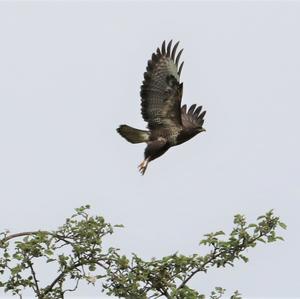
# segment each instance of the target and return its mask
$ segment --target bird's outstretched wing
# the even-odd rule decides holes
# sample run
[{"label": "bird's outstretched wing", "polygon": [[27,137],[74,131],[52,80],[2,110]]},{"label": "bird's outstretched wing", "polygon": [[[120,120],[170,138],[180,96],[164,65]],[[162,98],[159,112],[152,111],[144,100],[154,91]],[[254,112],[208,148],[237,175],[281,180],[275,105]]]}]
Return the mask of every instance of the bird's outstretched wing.
[{"label": "bird's outstretched wing", "polygon": [[142,115],[145,121],[148,122],[148,126],[149,130],[161,127],[168,127],[181,126],[181,113],[180,109],[181,103],[183,84],[180,84],[180,75],[183,65],[183,61],[178,67],[180,57],[183,50],[180,51],[176,57],[176,52],[179,42],[176,43],[172,49],[172,40],[168,43],[167,48],[164,40],[161,49],[159,47],[156,52],[152,54],[152,58],[148,62],[147,70],[144,74],[144,80],[141,89],[141,109]]},{"label": "bird's outstretched wing", "polygon": [[202,108],[202,106],[200,106],[196,108],[196,104],[194,104],[187,110],[187,106],[185,105],[184,104],[181,108],[181,115],[182,123],[183,127],[188,128],[197,128],[202,127],[202,126],[204,122],[204,117],[206,113],[206,111],[201,112]]}]

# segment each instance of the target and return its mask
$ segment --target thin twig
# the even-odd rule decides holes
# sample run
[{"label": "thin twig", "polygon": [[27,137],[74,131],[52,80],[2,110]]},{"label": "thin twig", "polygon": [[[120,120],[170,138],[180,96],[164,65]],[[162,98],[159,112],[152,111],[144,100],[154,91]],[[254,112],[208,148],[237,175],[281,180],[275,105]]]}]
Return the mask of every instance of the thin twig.
[{"label": "thin twig", "polygon": [[78,278],[76,279],[76,283],[74,287],[74,288],[70,289],[66,289],[65,291],[62,292],[64,293],[68,292],[72,292],[76,290],[77,289],[79,284],[80,278]]},{"label": "thin twig", "polygon": [[36,288],[36,292],[38,296],[39,298],[40,296],[40,291],[37,278],[36,279],[36,274],[33,268],[33,265],[31,261],[29,259],[27,262],[30,268],[35,284]]}]

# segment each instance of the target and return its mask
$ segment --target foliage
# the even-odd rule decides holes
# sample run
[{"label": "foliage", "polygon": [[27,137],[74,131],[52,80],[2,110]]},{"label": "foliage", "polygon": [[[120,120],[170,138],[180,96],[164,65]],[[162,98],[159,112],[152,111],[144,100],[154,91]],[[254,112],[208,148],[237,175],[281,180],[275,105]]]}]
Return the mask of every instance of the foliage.
[{"label": "foliage", "polygon": [[[276,234],[277,227],[287,228],[271,211],[262,216],[258,217],[258,223],[248,224],[244,216],[238,214],[234,218],[234,228],[226,238],[224,231],[206,234],[200,244],[209,246],[209,252],[205,255],[194,254],[187,256],[176,253],[162,258],[145,261],[134,254],[129,258],[121,254],[119,249],[113,248],[104,249],[102,245],[104,237],[113,233],[114,227],[123,227],[119,225],[113,226],[105,222],[104,218],[100,216],[90,216],[88,212],[89,206],[77,208],[74,215],[67,219],[64,225],[60,227],[55,231],[37,231],[12,234],[6,232],[0,233],[0,285],[4,290],[22,298],[23,289],[31,288],[37,299],[53,299],[64,298],[65,293],[76,290],[80,281],[84,280],[94,285],[99,279],[102,283],[102,291],[119,298],[138,299],[146,299],[163,297],[171,299],[202,299],[207,297],[187,285],[198,272],[206,272],[213,267],[220,267],[233,266],[235,261],[240,259],[247,263],[248,259],[244,253],[245,249],[256,246],[258,242],[268,243],[284,239]],[[48,284],[41,285],[42,279],[37,275],[38,265],[42,261],[56,268],[57,274]],[[207,298],[215,299],[221,298],[225,290],[218,287]],[[234,299],[240,299],[241,295],[237,291],[230,297]],[[73,286],[69,287],[71,281]]]}]

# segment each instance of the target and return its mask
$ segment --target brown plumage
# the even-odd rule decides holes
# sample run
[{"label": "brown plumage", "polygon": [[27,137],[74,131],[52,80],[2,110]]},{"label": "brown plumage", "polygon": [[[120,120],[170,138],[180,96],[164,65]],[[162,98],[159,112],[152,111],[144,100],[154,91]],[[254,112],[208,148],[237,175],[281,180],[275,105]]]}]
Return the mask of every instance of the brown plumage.
[{"label": "brown plumage", "polygon": [[176,56],[176,53],[179,42],[177,42],[172,49],[172,40],[168,44],[166,48],[165,40],[161,47],[154,53],[148,63],[140,93],[141,97],[141,111],[143,118],[148,124],[149,131],[135,129],[127,125],[121,125],[117,130],[121,136],[131,143],[137,143],[146,142],[147,146],[145,150],[143,162],[139,166],[140,173],[144,174],[149,162],[157,158],[166,152],[171,147],[182,143],[190,139],[199,133],[206,130],[203,128],[204,118],[206,111],[201,112],[202,106],[196,107],[195,103],[187,110],[186,105],[181,106],[183,87],[183,83],[180,83],[180,76],[184,62],[178,64],[183,50],[180,50]]}]

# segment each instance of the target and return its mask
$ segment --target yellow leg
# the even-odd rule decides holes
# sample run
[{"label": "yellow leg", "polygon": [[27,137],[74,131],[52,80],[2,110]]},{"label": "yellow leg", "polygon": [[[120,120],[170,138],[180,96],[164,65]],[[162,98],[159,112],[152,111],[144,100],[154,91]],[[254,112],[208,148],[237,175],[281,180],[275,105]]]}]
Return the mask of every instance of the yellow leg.
[{"label": "yellow leg", "polygon": [[149,158],[148,158],[144,160],[143,160],[141,164],[138,166],[139,171],[143,176],[147,168],[149,162]]}]

